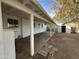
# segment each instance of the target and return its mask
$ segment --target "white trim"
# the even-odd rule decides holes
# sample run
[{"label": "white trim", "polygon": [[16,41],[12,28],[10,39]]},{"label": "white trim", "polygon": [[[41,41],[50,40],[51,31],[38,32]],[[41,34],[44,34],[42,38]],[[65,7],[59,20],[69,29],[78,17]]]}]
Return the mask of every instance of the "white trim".
[{"label": "white trim", "polygon": [[1,0],[0,1],[0,29],[3,29],[3,25],[2,18],[2,9],[1,4]]}]

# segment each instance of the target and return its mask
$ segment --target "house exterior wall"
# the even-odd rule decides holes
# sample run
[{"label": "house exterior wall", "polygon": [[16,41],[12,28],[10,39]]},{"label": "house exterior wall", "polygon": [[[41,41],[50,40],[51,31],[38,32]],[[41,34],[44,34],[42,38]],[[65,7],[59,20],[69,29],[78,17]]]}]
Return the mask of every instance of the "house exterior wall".
[{"label": "house exterior wall", "polygon": [[4,49],[3,38],[3,32],[0,28],[0,59],[4,59]]},{"label": "house exterior wall", "polygon": [[[19,36],[21,36],[21,31],[22,29],[22,33],[23,37],[26,37],[30,35],[30,19],[24,19],[17,17],[6,14],[3,13],[3,28],[6,29],[10,30],[14,30],[16,38]],[[34,30],[34,34],[35,34],[46,31],[46,27],[47,28],[45,24],[41,22],[35,22]],[[7,20],[8,18],[15,19],[19,20],[18,21],[18,27],[16,28],[8,28],[7,23],[8,25]],[[22,22],[22,26],[21,27],[21,22]],[[21,20],[22,20],[22,21],[21,21]]]},{"label": "house exterior wall", "polygon": [[[45,32],[47,28],[47,26],[43,23],[39,22],[35,22],[35,29],[34,30],[35,34],[42,32]],[[42,26],[43,26],[43,27],[42,28]]]},{"label": "house exterior wall", "polygon": [[[3,29],[12,30],[14,31],[16,39],[18,35],[22,35],[21,34],[20,30],[21,32],[20,27],[21,29],[20,22],[20,18],[13,16],[3,13]],[[7,20],[8,18],[13,19],[17,19],[18,21],[18,28],[8,28],[8,24]]]},{"label": "house exterior wall", "polygon": [[[15,48],[15,36],[13,31],[8,30],[4,30],[3,33],[4,38],[3,36],[4,41],[3,39],[4,50],[3,48],[4,52],[4,59],[16,59]],[[1,59],[2,59],[2,58],[1,57]]]},{"label": "house exterior wall", "polygon": [[[16,58],[15,54],[16,56],[15,51],[15,37],[14,32],[9,30],[10,31],[6,30],[0,30],[0,59],[16,59]],[[1,41],[1,39],[2,39],[2,40]]]},{"label": "house exterior wall", "polygon": [[[28,20],[22,19],[23,24],[22,22],[23,26],[23,37],[26,37],[30,35],[30,20]],[[40,33],[46,31],[46,25],[43,23],[39,22],[35,22],[34,30],[34,34]],[[42,26],[43,24],[43,28]]]},{"label": "house exterior wall", "polygon": [[61,29],[62,31],[61,27],[62,26],[57,26],[58,33],[61,33]]},{"label": "house exterior wall", "polygon": [[71,33],[71,27],[67,26],[66,27],[66,33]]}]

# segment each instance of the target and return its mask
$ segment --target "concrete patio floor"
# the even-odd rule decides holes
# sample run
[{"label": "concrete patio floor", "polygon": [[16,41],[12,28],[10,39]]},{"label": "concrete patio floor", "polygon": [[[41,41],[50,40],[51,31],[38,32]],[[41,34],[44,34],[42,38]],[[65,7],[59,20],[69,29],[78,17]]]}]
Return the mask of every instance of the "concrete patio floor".
[{"label": "concrete patio floor", "polygon": [[[30,37],[27,37],[23,39],[17,39],[15,40],[16,52],[16,59],[31,59],[30,52]],[[43,32],[45,33],[40,33],[35,35],[35,54],[37,50],[40,49],[40,48],[47,39],[48,41],[48,38],[50,38],[49,32]]]}]

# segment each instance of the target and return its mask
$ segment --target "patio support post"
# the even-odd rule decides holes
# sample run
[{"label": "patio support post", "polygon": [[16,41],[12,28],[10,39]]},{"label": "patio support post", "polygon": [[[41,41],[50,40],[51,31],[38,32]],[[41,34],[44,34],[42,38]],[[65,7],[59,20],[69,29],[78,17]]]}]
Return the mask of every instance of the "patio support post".
[{"label": "patio support post", "polygon": [[56,28],[54,24],[54,34],[55,32],[55,28]]},{"label": "patio support post", "polygon": [[2,9],[1,4],[1,0],[0,1],[0,59],[4,59],[4,50],[3,37],[3,29],[2,16]]},{"label": "patio support post", "polygon": [[50,23],[50,38],[52,35],[52,25]]},{"label": "patio support post", "polygon": [[34,17],[32,13],[30,17],[30,21],[31,25],[30,23],[31,27],[31,31],[30,42],[30,47],[31,51],[30,52],[32,57],[34,54]]}]

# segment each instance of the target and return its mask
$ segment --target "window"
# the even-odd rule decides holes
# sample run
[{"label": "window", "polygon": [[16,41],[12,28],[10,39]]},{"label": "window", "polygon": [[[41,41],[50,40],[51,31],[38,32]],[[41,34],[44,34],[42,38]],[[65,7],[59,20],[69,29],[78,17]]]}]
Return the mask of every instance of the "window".
[{"label": "window", "polygon": [[18,20],[12,19],[7,19],[8,25],[9,28],[13,28],[18,27]]},{"label": "window", "polygon": [[40,23],[38,25],[40,28]]},{"label": "window", "polygon": [[43,27],[43,24],[41,24],[41,27]]}]

